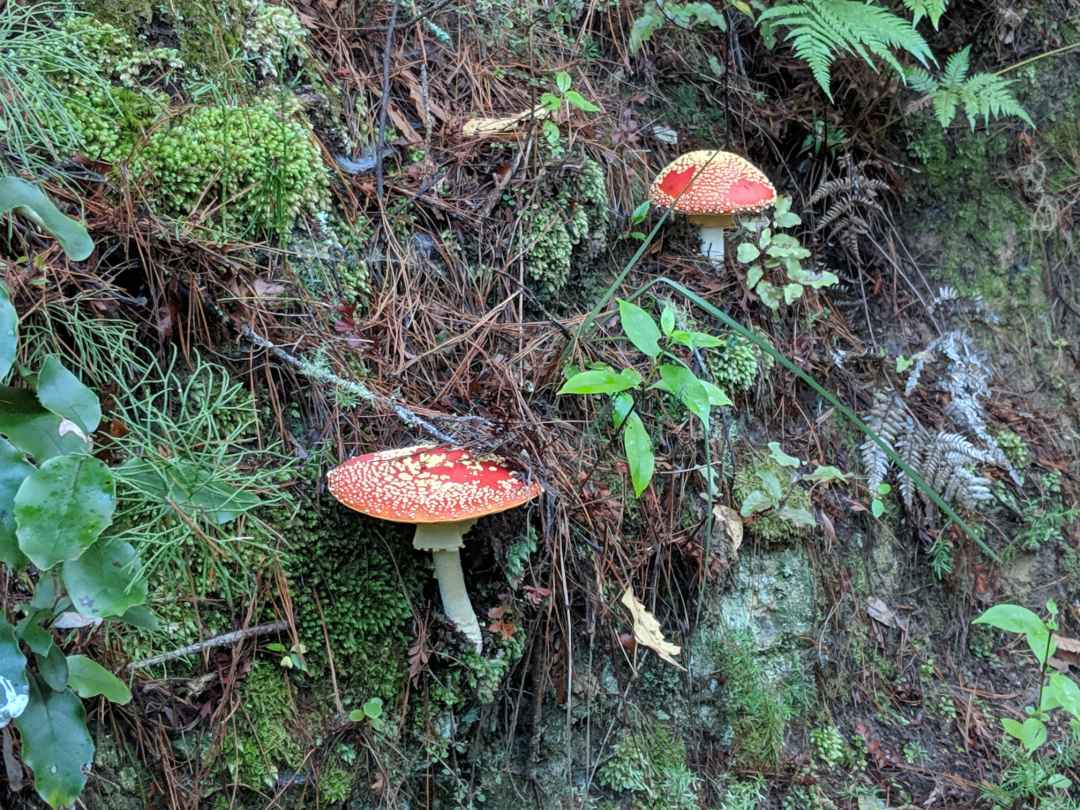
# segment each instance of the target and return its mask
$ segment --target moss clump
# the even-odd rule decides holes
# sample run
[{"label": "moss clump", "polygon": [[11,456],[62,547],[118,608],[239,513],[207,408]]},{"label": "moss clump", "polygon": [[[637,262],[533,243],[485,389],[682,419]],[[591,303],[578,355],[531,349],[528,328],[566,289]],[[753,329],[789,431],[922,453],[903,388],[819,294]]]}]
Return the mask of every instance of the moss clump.
[{"label": "moss clump", "polygon": [[160,213],[189,219],[210,236],[260,238],[289,231],[299,213],[315,213],[326,206],[328,179],[309,125],[298,121],[270,101],[245,107],[215,106],[195,110],[152,134],[145,149],[139,154],[135,174],[152,193],[151,200]]},{"label": "moss clump", "polygon": [[286,673],[276,665],[257,660],[240,687],[240,707],[233,717],[233,723],[225,736],[219,761],[223,763],[236,783],[255,789],[274,786],[278,780],[279,769],[296,770],[302,765],[305,752],[301,742],[304,736],[286,680]]},{"label": "moss clump", "polygon": [[736,334],[730,334],[722,345],[706,353],[708,365],[716,384],[728,394],[732,394],[745,391],[752,387],[758,377],[758,368],[757,353],[753,344],[748,340]]},{"label": "moss clump", "polygon": [[[306,646],[308,671],[317,677],[328,672],[324,627],[334,658],[337,679],[346,705],[359,705],[373,696],[392,706],[405,679],[412,605],[419,601],[427,574],[418,568],[408,538],[403,534],[381,539],[376,524],[351,513],[330,499],[319,501],[310,497],[300,499],[298,511],[280,527],[288,540],[291,553],[287,566],[290,586],[297,608],[297,621],[302,643]],[[390,547],[405,549],[397,559],[391,554]]]},{"label": "moss clump", "polygon": [[289,7],[257,2],[242,38],[246,56],[263,76],[277,78],[285,74],[290,65],[300,67],[311,57],[307,44],[307,32],[296,13]]},{"label": "moss clump", "polygon": [[574,254],[580,252],[589,258],[597,255],[606,243],[608,220],[608,208],[605,175],[599,163],[586,156],[580,170],[555,195],[525,216],[524,238],[529,246],[525,259],[529,276],[537,282],[542,292],[550,296],[559,293],[565,286],[570,276]]},{"label": "moss clump", "polygon": [[1010,430],[1003,430],[994,437],[997,445],[1002,451],[1010,463],[1019,470],[1026,468],[1031,462],[1031,453],[1026,443],[1021,436]]},{"label": "moss clump", "polygon": [[780,508],[753,515],[753,520],[746,524],[746,529],[754,537],[770,544],[781,544],[790,542],[806,533],[807,528],[786,519],[783,514],[786,509],[809,512],[812,508],[809,492],[796,483],[794,474],[790,468],[783,467],[766,458],[753,464],[742,466],[735,474],[732,486],[736,506],[740,507],[754,491],[767,491],[765,477],[774,476],[781,486]]},{"label": "moss clump", "polygon": [[597,777],[601,785],[616,791],[627,791],[634,794],[634,807],[643,810],[692,810],[699,807],[696,789],[698,780],[687,766],[685,745],[682,740],[674,736],[669,728],[659,722],[650,722],[641,729],[626,736],[616,744],[611,758],[600,768]]}]

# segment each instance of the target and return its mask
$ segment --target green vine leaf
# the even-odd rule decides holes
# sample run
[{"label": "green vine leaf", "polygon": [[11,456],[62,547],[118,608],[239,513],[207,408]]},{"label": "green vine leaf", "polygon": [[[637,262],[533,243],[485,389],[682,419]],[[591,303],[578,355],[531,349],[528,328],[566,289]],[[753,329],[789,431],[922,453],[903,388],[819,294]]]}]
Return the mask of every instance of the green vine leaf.
[{"label": "green vine leaf", "polygon": [[147,595],[147,586],[136,551],[129,543],[115,538],[110,540],[96,543],[78,559],[65,562],[62,568],[62,577],[75,610],[82,615],[94,618],[105,618],[124,615],[128,609],[145,603]]},{"label": "green vine leaf", "polygon": [[81,699],[68,690],[56,691],[41,687],[35,680],[30,682],[30,705],[14,722],[20,733],[22,745],[22,759],[34,774],[35,786],[40,797],[52,808],[66,807],[74,803],[84,788],[93,758],[94,744],[86,726],[85,710]]},{"label": "green vine leaf", "polygon": [[91,456],[81,455],[51,458],[26,477],[15,496],[14,510],[19,548],[40,570],[47,570],[60,562],[78,559],[111,523],[116,504],[115,487],[112,475],[105,463]]},{"label": "green vine leaf", "polygon": [[114,703],[122,705],[129,703],[132,696],[128,687],[114,675],[95,661],[83,655],[67,656],[68,676],[68,686],[84,699],[100,695]]}]

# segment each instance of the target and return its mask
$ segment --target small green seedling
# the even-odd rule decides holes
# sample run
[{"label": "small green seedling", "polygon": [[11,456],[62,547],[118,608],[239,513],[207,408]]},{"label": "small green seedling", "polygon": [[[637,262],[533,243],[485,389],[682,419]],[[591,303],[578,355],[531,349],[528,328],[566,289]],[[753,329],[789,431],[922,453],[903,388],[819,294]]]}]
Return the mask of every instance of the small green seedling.
[{"label": "small green seedling", "polygon": [[[601,108],[583,96],[579,91],[572,89],[572,80],[568,72],[560,71],[554,75],[554,86],[555,92],[546,92],[541,95],[539,100],[541,105],[549,114],[553,115],[563,109],[576,109],[586,113],[595,113],[600,112]],[[559,145],[561,138],[558,125],[549,118],[543,121],[542,130],[550,146],[554,147]]]},{"label": "small green seedling", "polygon": [[372,697],[365,702],[360,709],[354,709],[350,711],[348,716],[350,721],[359,723],[364,722],[369,722],[373,729],[378,731],[383,729],[385,722],[383,716],[384,705],[382,699],[378,697]]},{"label": "small green seedling", "polygon": [[871,514],[879,520],[884,513],[886,508],[883,498],[891,493],[892,489],[890,484],[882,482],[878,484],[875,494],[871,502]]},{"label": "small green seedling", "polygon": [[646,234],[638,228],[645,220],[651,208],[651,202],[647,200],[637,206],[631,214],[629,220],[629,225],[631,230],[622,237],[642,241],[646,240]]},{"label": "small green seedling", "polygon": [[266,645],[267,650],[281,655],[279,663],[284,669],[293,669],[302,672],[308,672],[303,656],[308,652],[304,644],[294,644],[290,648],[286,648],[282,643],[274,642]]},{"label": "small green seedling", "polygon": [[[1025,707],[1026,718],[1021,721],[1011,718],[1000,718],[1006,734],[1018,741],[1027,755],[1031,756],[1048,741],[1047,723],[1053,710],[1061,709],[1071,715],[1074,725],[1080,722],[1080,685],[1063,673],[1053,672],[1047,677],[1050,658],[1057,649],[1054,634],[1058,629],[1058,607],[1052,599],[1046,602],[1048,618],[1044,620],[1031,610],[1015,604],[999,604],[990,608],[974,620],[972,624],[985,624],[1007,632],[1022,634],[1040,667],[1040,686],[1036,705]],[[1059,790],[1069,790],[1072,781],[1060,773],[1049,774],[1043,787]]]}]

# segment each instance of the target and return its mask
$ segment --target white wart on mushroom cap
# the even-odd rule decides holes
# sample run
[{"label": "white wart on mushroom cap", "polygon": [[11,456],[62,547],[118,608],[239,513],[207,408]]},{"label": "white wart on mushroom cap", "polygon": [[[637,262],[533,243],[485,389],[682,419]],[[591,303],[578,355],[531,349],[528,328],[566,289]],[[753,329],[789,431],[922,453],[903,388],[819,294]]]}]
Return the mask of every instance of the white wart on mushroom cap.
[{"label": "white wart on mushroom cap", "polygon": [[524,504],[541,493],[541,486],[537,482],[528,483],[499,456],[478,454],[466,449],[418,445],[362,455],[348,460],[327,474],[330,491],[342,504],[354,510],[389,521],[412,523],[456,522],[496,513]]},{"label": "white wart on mushroom cap", "polygon": [[733,214],[762,211],[774,204],[776,197],[775,188],[764,173],[744,158],[733,153],[714,150],[699,150],[682,155],[658,173],[650,189],[650,199],[653,203],[688,215],[692,223],[701,226],[701,253],[715,262],[723,259],[723,228],[731,226]]}]

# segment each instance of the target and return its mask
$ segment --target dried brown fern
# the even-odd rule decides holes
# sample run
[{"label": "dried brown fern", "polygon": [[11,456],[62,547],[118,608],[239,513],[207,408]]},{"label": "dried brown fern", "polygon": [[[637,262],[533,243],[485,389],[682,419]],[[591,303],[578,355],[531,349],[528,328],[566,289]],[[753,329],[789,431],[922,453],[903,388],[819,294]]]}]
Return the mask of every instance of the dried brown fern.
[{"label": "dried brown fern", "polygon": [[887,182],[867,175],[866,170],[881,166],[878,161],[868,160],[857,162],[848,154],[841,158],[841,176],[820,183],[809,199],[809,205],[826,204],[826,210],[815,226],[815,232],[830,231],[830,235],[838,240],[856,262],[860,262],[859,238],[871,236],[878,219],[886,217],[886,212],[878,194],[892,193],[892,188]]}]

